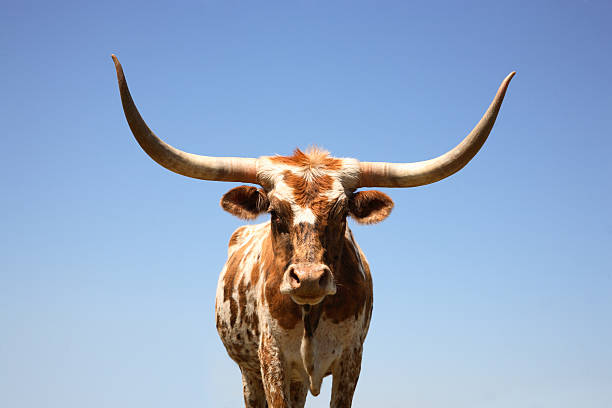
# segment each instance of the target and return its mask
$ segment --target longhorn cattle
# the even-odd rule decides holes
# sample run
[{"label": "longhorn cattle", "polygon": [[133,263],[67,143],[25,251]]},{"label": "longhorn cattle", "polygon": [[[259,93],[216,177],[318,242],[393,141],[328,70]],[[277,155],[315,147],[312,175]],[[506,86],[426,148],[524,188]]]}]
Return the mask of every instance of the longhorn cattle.
[{"label": "longhorn cattle", "polygon": [[308,389],[315,396],[319,394],[323,377],[333,375],[331,407],[350,407],[360,371],[363,345],[371,318],[373,299],[372,281],[369,265],[346,223],[349,216],[359,223],[371,224],[383,221],[392,210],[393,202],[386,194],[375,190],[356,191],[364,187],[413,187],[436,182],[457,172],[473,158],[489,135],[514,72],[507,76],[480,122],[460,144],[445,154],[434,159],[413,163],[361,162],[355,159],[331,157],[327,152],[315,148],[305,153],[297,149],[292,156],[277,156],[254,158],[208,157],[183,152],[165,143],[152,132],[141,117],[130,95],[120,63],[113,54],[124,112],[132,133],[145,152],[159,164],[176,173],[199,179],[252,183],[260,187],[242,186],[231,189],[220,199],[223,209],[243,219],[251,220],[263,213],[269,213],[270,220],[262,224],[242,226],[235,231],[229,241],[228,259],[219,277],[215,309],[217,330],[229,355],[238,365],[242,374],[245,407],[304,407]]}]

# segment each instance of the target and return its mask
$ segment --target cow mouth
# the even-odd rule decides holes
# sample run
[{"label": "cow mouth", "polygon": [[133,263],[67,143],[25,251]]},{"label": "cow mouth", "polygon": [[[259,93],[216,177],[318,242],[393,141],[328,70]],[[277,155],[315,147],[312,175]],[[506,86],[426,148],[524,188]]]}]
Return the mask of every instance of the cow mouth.
[{"label": "cow mouth", "polygon": [[290,296],[292,300],[296,303],[300,305],[315,305],[321,303],[326,296],[327,295],[317,296],[300,296],[295,294],[291,294]]}]

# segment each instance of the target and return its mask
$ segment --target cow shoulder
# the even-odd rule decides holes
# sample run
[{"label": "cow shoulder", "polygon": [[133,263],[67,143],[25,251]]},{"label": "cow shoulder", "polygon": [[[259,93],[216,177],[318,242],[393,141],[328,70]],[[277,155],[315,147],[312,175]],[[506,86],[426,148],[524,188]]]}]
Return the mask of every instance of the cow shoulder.
[{"label": "cow shoulder", "polygon": [[249,235],[248,231],[249,225],[238,227],[231,236],[228,245],[228,251],[229,251],[228,255],[230,255],[236,247],[241,245]]}]

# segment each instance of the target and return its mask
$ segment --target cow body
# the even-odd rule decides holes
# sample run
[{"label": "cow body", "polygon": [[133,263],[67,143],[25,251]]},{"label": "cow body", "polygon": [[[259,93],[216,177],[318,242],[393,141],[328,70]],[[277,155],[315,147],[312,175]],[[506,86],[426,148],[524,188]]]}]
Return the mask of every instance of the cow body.
[{"label": "cow body", "polygon": [[231,189],[220,202],[227,211],[244,218],[251,218],[266,209],[272,219],[264,224],[244,226],[235,231],[229,242],[228,259],[219,279],[216,301],[216,323],[219,334],[230,356],[239,366],[242,373],[246,407],[303,407],[309,388],[313,395],[318,395],[324,376],[333,375],[332,407],[350,407],[360,370],[362,349],[371,318],[373,293],[369,266],[345,222],[349,213],[359,221],[376,222],[374,218],[360,218],[361,212],[371,217],[377,213],[382,220],[390,211],[393,203],[384,194],[365,200],[377,207],[359,211],[350,205],[360,193],[354,192],[359,169],[356,160],[331,158],[326,151],[314,149],[305,154],[298,150],[290,157],[281,156],[260,158],[258,177],[262,190],[244,186]]},{"label": "cow body", "polygon": [[323,377],[333,374],[332,407],[349,406],[359,376],[363,343],[368,330],[372,309],[372,282],[367,261],[354,240],[350,229],[346,229],[341,267],[335,274],[338,291],[334,296],[328,296],[320,304],[312,306],[306,323],[316,326],[310,339],[305,332],[304,309],[285,295],[281,295],[279,289],[283,271],[276,268],[273,258],[270,221],[263,224],[239,227],[230,239],[227,262],[220,276],[216,299],[216,321],[218,332],[230,356],[239,366],[242,373],[246,407],[265,407],[267,390],[273,407],[303,406],[309,387],[313,395],[318,395]]},{"label": "cow body", "polygon": [[[244,207],[242,195],[247,194],[249,203],[253,201],[252,194],[262,194],[256,201],[265,199],[267,211],[272,213],[272,220],[263,224],[243,226],[235,231],[229,242],[228,259],[220,276],[216,298],[216,323],[219,334],[230,356],[239,366],[242,372],[245,404],[249,407],[292,407],[303,407],[309,388],[313,395],[318,395],[324,376],[333,375],[332,407],[350,407],[360,370],[362,349],[371,318],[373,292],[369,266],[346,224],[349,197],[353,194],[356,168],[354,159],[333,159],[324,151],[312,150],[307,155],[297,150],[294,156],[262,158],[258,176],[264,189],[259,193],[245,186],[231,190],[221,201],[225,209],[244,218],[251,218],[235,209],[236,202]],[[289,271],[295,271],[295,283],[312,271],[324,284],[315,288],[316,299],[299,297],[304,294],[288,289],[291,294],[284,293],[283,285],[287,285]],[[334,282],[326,282],[328,270]]]}]

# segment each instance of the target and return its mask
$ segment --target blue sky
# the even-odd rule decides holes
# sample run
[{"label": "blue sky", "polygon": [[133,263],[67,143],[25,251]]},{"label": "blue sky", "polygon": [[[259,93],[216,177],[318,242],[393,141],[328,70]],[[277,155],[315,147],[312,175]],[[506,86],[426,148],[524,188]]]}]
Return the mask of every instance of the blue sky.
[{"label": "blue sky", "polygon": [[[132,138],[122,113],[110,53],[120,57],[135,100],[148,124],[170,144],[199,154],[249,156],[288,154],[296,147],[322,146],[337,156],[372,161],[417,161],[437,156],[457,144],[479,119],[508,72],[517,71],[491,136],[477,157],[459,173],[430,187],[386,191],[395,201],[394,213],[382,225],[352,227],[371,264],[375,289],[374,314],[353,406],[426,407],[612,407],[612,195],[611,191],[612,107],[611,3],[603,1],[521,2],[182,2],[3,2],[0,15],[1,97],[4,154],[0,166],[2,227],[0,233],[0,403],[2,407],[233,407],[242,405],[240,373],[218,340],[213,319],[214,293],[231,231],[243,223],[222,211],[217,202],[235,184],[191,180],[166,171],[147,157]],[[321,396],[309,399],[308,407],[328,407],[329,384],[327,380]]]}]

